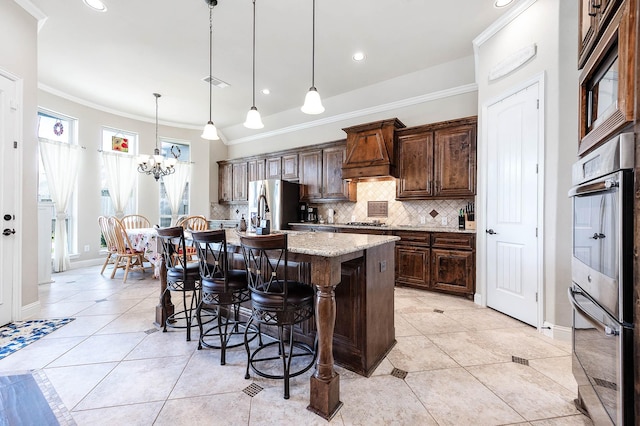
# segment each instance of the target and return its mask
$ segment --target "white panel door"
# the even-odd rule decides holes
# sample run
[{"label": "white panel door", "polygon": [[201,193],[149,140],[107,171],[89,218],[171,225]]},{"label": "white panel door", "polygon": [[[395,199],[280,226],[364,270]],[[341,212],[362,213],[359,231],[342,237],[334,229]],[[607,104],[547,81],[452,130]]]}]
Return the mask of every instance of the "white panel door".
[{"label": "white panel door", "polygon": [[489,106],[487,110],[487,125],[488,143],[486,232],[487,250],[487,306],[537,327],[538,252],[536,235],[538,194],[537,177],[538,147],[539,137],[538,82],[523,90]]},{"label": "white panel door", "polygon": [[14,146],[17,109],[16,102],[16,86],[14,81],[0,75],[0,164],[1,170],[0,197],[0,217],[2,234],[0,236],[0,325],[8,324],[13,318],[12,305],[13,307],[14,255],[16,237],[14,233],[15,229],[15,194],[14,190],[15,182],[15,166],[17,159],[17,151]]}]

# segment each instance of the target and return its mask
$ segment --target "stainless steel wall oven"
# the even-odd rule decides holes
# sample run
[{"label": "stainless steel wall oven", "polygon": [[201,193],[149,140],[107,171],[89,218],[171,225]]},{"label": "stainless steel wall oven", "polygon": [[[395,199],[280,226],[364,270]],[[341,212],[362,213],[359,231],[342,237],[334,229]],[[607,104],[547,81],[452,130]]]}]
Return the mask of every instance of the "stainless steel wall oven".
[{"label": "stainless steel wall oven", "polygon": [[569,298],[573,308],[573,372],[578,384],[578,403],[588,412],[595,424],[634,425],[633,320],[633,199],[634,133],[624,133],[610,140],[574,164],[572,172],[574,185],[569,193],[573,204],[572,284],[569,290]]}]

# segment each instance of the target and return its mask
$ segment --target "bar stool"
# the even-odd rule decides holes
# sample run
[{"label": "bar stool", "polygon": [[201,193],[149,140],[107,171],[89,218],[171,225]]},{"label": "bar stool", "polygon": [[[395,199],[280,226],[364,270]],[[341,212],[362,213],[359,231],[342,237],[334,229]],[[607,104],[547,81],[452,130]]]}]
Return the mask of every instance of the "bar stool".
[{"label": "bar stool", "polygon": [[[288,261],[287,234],[274,234],[263,236],[240,236],[241,245],[247,271],[248,286],[251,293],[251,302],[252,312],[245,331],[246,337],[250,326],[256,321],[259,325],[276,326],[278,331],[278,340],[264,344],[260,338],[258,348],[250,352],[249,339],[245,337],[245,345],[248,359],[245,379],[250,378],[249,368],[262,377],[273,379],[284,379],[284,398],[289,399],[289,379],[305,372],[313,366],[316,358],[316,344],[312,347],[302,342],[294,340],[293,326],[313,317],[315,293],[311,286],[288,278]],[[292,359],[306,356],[308,359],[295,365],[294,371],[291,371]],[[279,372],[273,372],[273,360],[282,360],[282,367]]]},{"label": "bar stool", "polygon": [[[199,262],[189,261],[185,243],[184,228],[180,227],[160,228],[156,230],[161,241],[166,270],[167,282],[161,299],[162,301],[167,291],[178,292],[182,293],[183,309],[167,317],[165,311],[162,316],[166,318],[162,329],[166,333],[167,327],[178,328],[186,328],[186,340],[191,341],[191,329],[194,325],[192,321],[195,307],[199,299],[200,283],[200,277]],[[191,293],[190,301],[187,305],[187,293]]]},{"label": "bar stool", "polygon": [[[228,256],[225,230],[212,230],[214,231],[196,232],[191,234],[197,250],[199,260],[201,284],[201,295],[196,311],[196,316],[200,332],[198,349],[207,348],[221,349],[220,365],[226,365],[226,349],[240,346],[244,344],[243,340],[245,323],[239,320],[239,312],[241,304],[250,300],[246,270],[229,268],[232,259]],[[203,326],[208,323],[203,321],[203,311],[213,317],[217,317],[217,321],[205,330]],[[251,341],[258,335],[257,328],[253,328]]]}]

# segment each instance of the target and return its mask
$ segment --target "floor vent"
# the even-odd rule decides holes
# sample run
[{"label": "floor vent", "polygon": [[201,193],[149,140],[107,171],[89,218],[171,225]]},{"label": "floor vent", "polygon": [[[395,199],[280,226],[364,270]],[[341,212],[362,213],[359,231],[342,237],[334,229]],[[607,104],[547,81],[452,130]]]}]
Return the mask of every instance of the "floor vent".
[{"label": "floor vent", "polygon": [[433,312],[438,313],[442,313],[440,314],[444,313],[444,310],[438,309],[434,309]]},{"label": "floor vent", "polygon": [[405,379],[408,373],[406,371],[396,368],[394,368],[391,373],[392,376],[402,379]]},{"label": "floor vent", "polygon": [[148,329],[144,331],[147,335],[149,335],[158,331],[158,329],[154,328],[150,328],[152,329]]},{"label": "floor vent", "polygon": [[529,365],[529,361],[526,359],[514,356],[512,356],[512,362],[517,363],[528,366]]},{"label": "floor vent", "polygon": [[247,387],[243,390],[243,392],[251,397],[252,397],[256,396],[259,392],[263,390],[263,388],[257,384],[253,383]]}]

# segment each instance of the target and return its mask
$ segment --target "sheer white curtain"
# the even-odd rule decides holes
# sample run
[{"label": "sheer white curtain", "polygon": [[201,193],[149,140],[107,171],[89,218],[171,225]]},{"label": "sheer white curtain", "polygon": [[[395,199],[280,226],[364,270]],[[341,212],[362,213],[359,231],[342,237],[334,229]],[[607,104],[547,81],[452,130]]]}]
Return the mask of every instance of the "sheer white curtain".
[{"label": "sheer white curtain", "polygon": [[175,166],[175,171],[173,174],[162,177],[165,188],[166,194],[171,210],[172,218],[171,223],[175,224],[177,220],[180,204],[186,184],[189,178],[191,170],[191,164],[183,162],[178,162]]},{"label": "sheer white curtain", "polygon": [[70,265],[67,239],[68,240],[66,220],[68,216],[66,211],[75,186],[78,173],[80,146],[54,141],[43,138],[39,138],[40,151],[44,167],[50,194],[55,205],[56,215],[56,222],[54,238],[54,272],[66,271]]},{"label": "sheer white curtain", "polygon": [[121,153],[106,151],[102,151],[102,158],[106,173],[107,186],[114,208],[116,216],[120,218],[124,215],[124,210],[131,196],[137,176],[136,161],[134,156]]}]

